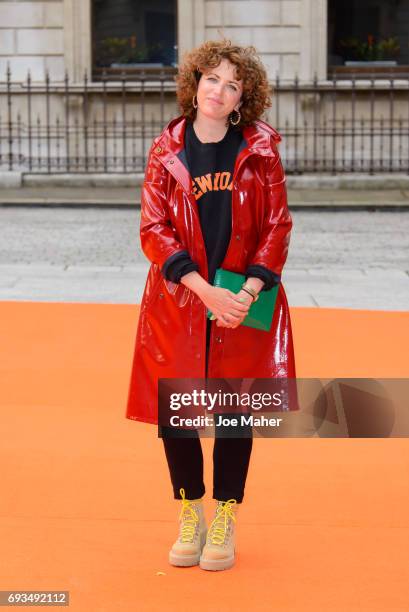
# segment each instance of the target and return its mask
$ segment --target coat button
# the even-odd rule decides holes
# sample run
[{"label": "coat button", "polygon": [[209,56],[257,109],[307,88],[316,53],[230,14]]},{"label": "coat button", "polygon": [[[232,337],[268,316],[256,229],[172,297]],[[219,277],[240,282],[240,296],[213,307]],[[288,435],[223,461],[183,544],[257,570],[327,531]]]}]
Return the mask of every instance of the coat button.
[{"label": "coat button", "polygon": [[216,337],[216,342],[221,343],[222,341],[221,337],[219,336]]},{"label": "coat button", "polygon": [[238,234],[235,236],[236,240],[240,240],[241,238],[239,234]]},{"label": "coat button", "polygon": [[159,298],[163,298],[164,296],[164,294],[163,293],[159,293]]},{"label": "coat button", "polygon": [[162,149],[159,145],[157,148],[156,146],[155,152],[159,154],[162,152]]}]

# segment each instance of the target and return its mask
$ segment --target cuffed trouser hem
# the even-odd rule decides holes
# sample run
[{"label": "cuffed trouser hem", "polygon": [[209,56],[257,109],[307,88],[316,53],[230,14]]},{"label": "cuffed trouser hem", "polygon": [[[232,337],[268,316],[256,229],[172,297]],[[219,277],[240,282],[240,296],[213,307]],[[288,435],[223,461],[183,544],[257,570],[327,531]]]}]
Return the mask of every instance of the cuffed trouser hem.
[{"label": "cuffed trouser hem", "polygon": [[235,499],[238,503],[242,503],[244,497],[244,493],[237,492],[231,491],[230,492],[226,491],[218,491],[214,490],[213,493],[213,499],[224,502],[229,500],[231,499]]},{"label": "cuffed trouser hem", "polygon": [[[196,488],[192,488],[180,487],[183,488],[184,488],[185,492],[185,498],[189,500],[198,499],[203,497],[205,493],[205,486],[203,485]],[[174,489],[174,499],[179,500],[183,499],[182,498],[180,494],[180,488],[178,489],[179,490]]]}]

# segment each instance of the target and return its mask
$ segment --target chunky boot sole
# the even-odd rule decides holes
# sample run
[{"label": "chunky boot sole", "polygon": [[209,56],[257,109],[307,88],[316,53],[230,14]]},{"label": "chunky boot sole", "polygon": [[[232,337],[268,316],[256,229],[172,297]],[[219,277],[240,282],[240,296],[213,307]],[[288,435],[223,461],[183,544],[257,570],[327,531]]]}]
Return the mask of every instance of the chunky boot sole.
[{"label": "chunky boot sole", "polygon": [[217,571],[229,569],[234,566],[235,558],[234,554],[230,557],[219,559],[206,559],[200,558],[199,564],[201,569],[212,571]]},{"label": "chunky boot sole", "polygon": [[189,555],[179,553],[175,553],[172,549],[169,553],[169,562],[172,566],[181,567],[189,567],[193,566],[198,565],[200,560],[201,552],[205,544],[207,535],[207,531],[202,533],[200,541],[200,550],[198,553]]},{"label": "chunky boot sole", "polygon": [[169,556],[169,563],[174,566],[179,567],[188,567],[200,564],[199,563],[200,557],[200,553],[195,555],[189,555],[177,554],[170,551]]}]

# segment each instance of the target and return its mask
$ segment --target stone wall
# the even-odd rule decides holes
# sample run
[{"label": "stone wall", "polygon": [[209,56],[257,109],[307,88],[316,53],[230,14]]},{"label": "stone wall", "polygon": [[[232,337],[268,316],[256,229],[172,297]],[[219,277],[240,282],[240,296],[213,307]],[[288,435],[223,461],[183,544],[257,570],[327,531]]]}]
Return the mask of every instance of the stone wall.
[{"label": "stone wall", "polygon": [[0,80],[4,79],[8,62],[12,71],[13,80],[21,80],[26,78],[29,69],[33,80],[39,81],[44,79],[44,72],[48,69],[51,79],[61,79],[64,71],[64,38],[63,1],[51,1],[9,2],[0,0]]},{"label": "stone wall", "polygon": [[246,45],[255,45],[271,77],[277,73],[292,75],[300,69],[301,33],[301,0],[293,0],[278,1],[270,0],[257,0],[245,2],[239,0],[229,1],[221,1],[207,0],[205,7],[205,39],[219,38],[218,29],[222,30],[224,34],[238,43]]}]

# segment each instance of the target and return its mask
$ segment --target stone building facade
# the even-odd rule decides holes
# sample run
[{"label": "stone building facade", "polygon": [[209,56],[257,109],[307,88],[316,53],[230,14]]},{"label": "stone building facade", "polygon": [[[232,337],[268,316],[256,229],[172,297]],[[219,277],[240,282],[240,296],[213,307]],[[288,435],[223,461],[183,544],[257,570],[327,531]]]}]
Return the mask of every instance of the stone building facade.
[{"label": "stone building facade", "polygon": [[[107,171],[107,167],[126,172],[143,169],[149,143],[164,123],[177,114],[173,76],[184,52],[207,40],[218,39],[223,35],[237,43],[256,47],[267,70],[274,94],[272,107],[264,118],[283,134],[282,152],[289,172],[355,171],[359,158],[361,171],[406,170],[409,156],[409,67],[402,66],[403,73],[381,78],[351,80],[346,74],[340,82],[332,80],[328,39],[334,26],[334,14],[329,22],[329,7],[343,12],[338,0],[283,0],[152,0],[131,3],[127,0],[52,0],[0,1],[0,111],[0,132],[4,144],[0,151],[0,167],[12,168],[14,164],[26,165],[30,171]],[[95,61],[96,17],[106,10],[110,7],[103,26],[109,33],[110,23],[127,22],[120,10],[155,10],[173,6],[175,29],[175,65],[166,67],[166,77],[160,80],[155,70],[142,82],[138,78],[145,64],[139,63],[125,73],[126,87],[120,74],[123,68],[109,68],[104,83]],[[409,0],[397,0],[401,12],[395,15],[395,25],[388,25],[388,14],[382,18],[387,27],[397,28],[396,22],[409,23]],[[382,12],[382,0],[365,0]],[[28,70],[31,77],[30,92],[26,82]],[[83,162],[92,152],[94,163]],[[151,14],[150,35],[156,26]],[[67,73],[70,90],[68,94],[64,80]],[[72,158],[72,164],[64,165],[64,158]],[[7,85],[7,65],[12,73]],[[166,31],[166,19],[162,24],[162,36]],[[49,76],[49,86],[45,81],[46,72]],[[366,14],[359,17],[366,23]]]},{"label": "stone building facade", "polygon": [[[321,78],[326,78],[326,45],[327,17],[325,0],[179,0],[177,4],[177,42],[179,57],[187,50],[206,40],[220,38],[220,32],[240,44],[255,44],[272,80],[278,72],[282,79],[293,79],[296,72],[302,80],[312,79],[314,71]],[[65,68],[73,80],[82,79],[85,71],[92,75],[92,0],[26,1],[0,1],[0,74],[5,74],[6,64],[10,64],[14,79],[24,79],[29,68],[33,79],[41,82],[47,69],[52,80],[62,78]]]}]

